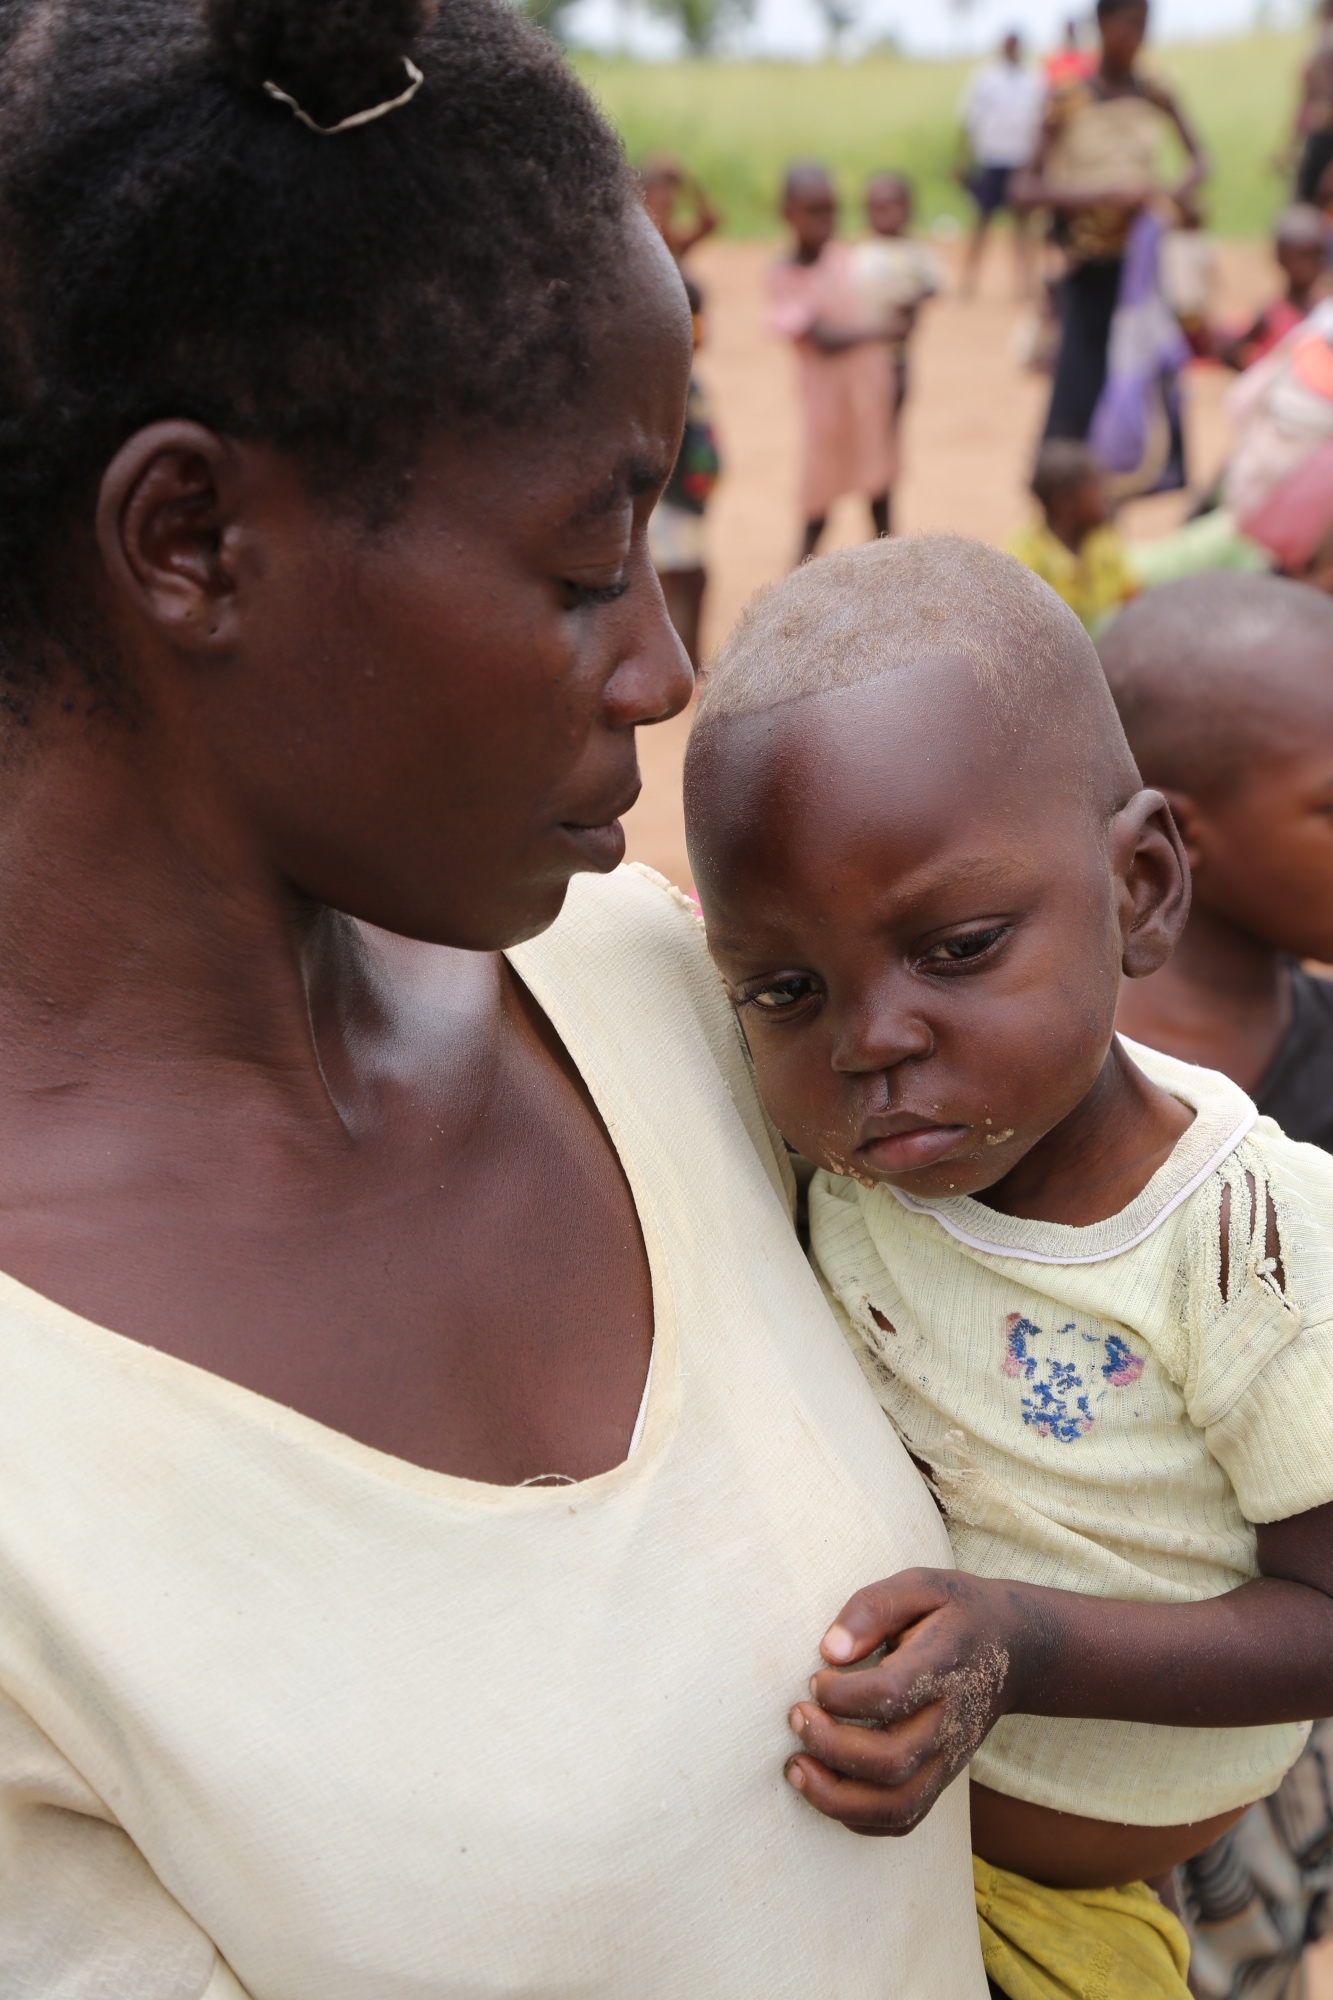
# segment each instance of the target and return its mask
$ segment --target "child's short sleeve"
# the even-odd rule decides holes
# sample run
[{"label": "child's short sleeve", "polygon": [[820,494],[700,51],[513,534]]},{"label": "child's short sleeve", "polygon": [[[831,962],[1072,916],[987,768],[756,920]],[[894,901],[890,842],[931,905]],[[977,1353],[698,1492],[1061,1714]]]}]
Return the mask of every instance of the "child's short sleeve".
[{"label": "child's short sleeve", "polygon": [[[1226,1470],[1245,1518],[1256,1524],[1285,1519],[1333,1500],[1333,1160],[1316,1148],[1289,1141],[1266,1119],[1230,1159],[1196,1205],[1187,1242],[1182,1294],[1189,1359],[1184,1391],[1190,1417],[1205,1433],[1210,1452]],[[1221,1274],[1222,1189],[1230,1188],[1230,1251],[1224,1289]],[[1269,1255],[1275,1226],[1278,1256]]]}]

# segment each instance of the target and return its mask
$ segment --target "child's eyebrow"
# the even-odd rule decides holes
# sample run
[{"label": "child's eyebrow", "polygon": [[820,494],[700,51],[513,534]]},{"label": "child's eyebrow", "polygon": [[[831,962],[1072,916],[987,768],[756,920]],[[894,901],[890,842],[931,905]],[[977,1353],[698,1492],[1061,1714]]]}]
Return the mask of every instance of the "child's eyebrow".
[{"label": "child's eyebrow", "polygon": [[617,464],[610,477],[586,502],[576,508],[570,517],[571,525],[603,517],[625,503],[654,490],[663,484],[671,467],[641,454],[629,454]]}]

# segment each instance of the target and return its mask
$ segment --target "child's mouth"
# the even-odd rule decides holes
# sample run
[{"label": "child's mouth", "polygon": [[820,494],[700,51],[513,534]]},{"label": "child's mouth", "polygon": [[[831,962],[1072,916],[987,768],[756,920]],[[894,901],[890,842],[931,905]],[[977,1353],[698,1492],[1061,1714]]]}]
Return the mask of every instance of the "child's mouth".
[{"label": "child's mouth", "polygon": [[968,1137],[969,1127],[962,1125],[935,1125],[922,1123],[868,1138],[857,1149],[858,1158],[879,1175],[900,1174],[931,1166],[948,1156]]}]

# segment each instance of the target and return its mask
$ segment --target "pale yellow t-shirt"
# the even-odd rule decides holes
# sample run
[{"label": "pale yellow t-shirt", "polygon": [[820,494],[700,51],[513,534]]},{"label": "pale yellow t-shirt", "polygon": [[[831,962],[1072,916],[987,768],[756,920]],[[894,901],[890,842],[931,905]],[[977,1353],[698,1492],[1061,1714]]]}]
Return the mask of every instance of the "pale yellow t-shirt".
[{"label": "pale yellow t-shirt", "polygon": [[[1282,1519],[1333,1499],[1333,1158],[1285,1138],[1227,1078],[1127,1043],[1141,1069],[1196,1112],[1190,1127],[1140,1196],[1116,1216],[1085,1229],[1009,1217],[966,1197],[927,1203],[818,1172],[810,1187],[812,1254],[868,1377],[910,1451],[932,1469],[960,1569],[1131,1601],[1187,1602],[1226,1592],[1257,1574],[1253,1523]],[[1002,1793],[1101,1819],[1146,1824],[1189,1822],[1269,1794],[1300,1750],[1305,1724],[1219,1730],[1014,1715],[1002,1719],[974,1759],[973,1776]],[[1227,1297],[1220,1275],[1220,1203],[1232,1188]],[[1265,1199],[1277,1213],[1282,1281],[1265,1255]]]},{"label": "pale yellow t-shirt", "polygon": [[733,1013],[691,913],[661,883],[624,871],[574,883],[558,923],[511,955],[592,1092],[628,1176],[652,1270],[655,1346],[641,1442],[624,1464],[574,1485],[506,1488],[432,1472],[362,1445],[267,1399],[91,1323],[0,1275],[0,1995],[5,2000],[747,2000],[985,2000],[961,1784],[903,1841],[860,1840],[814,1812],[784,1780],[790,1703],[804,1693],[822,1631],[853,1588],[903,1565],[950,1560],[931,1498],[884,1423],[804,1261],[784,1195],[785,1157],[760,1108]]}]

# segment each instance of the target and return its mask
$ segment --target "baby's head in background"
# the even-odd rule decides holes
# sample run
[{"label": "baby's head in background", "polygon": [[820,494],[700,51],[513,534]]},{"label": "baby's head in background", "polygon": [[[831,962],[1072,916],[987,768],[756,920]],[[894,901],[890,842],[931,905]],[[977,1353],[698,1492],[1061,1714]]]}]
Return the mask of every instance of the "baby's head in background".
[{"label": "baby's head in background", "polygon": [[865,201],[867,220],[872,231],[879,236],[892,239],[902,237],[910,230],[913,211],[913,190],[911,182],[902,174],[886,171],[875,174],[867,183]]},{"label": "baby's head in background", "polygon": [[1029,485],[1053,533],[1075,554],[1092,531],[1107,525],[1112,516],[1105,466],[1084,442],[1066,439],[1050,439],[1041,444]]},{"label": "baby's head in background", "polygon": [[1007,555],[957,538],[880,541],[808,563],[754,602],[719,657],[705,686],[685,772],[690,857],[713,953],[740,1014],[768,1110],[788,1141],[829,1169],[930,1199],[993,1188],[1098,1089],[1108,1069],[1120,977],[1152,973],[1168,956],[1188,908],[1187,866],[1162,796],[1144,791],[1094,649],[1077,619],[1044,583]]},{"label": "baby's head in background", "polygon": [[1172,807],[1196,881],[1193,926],[1219,924],[1271,951],[1326,962],[1333,960],[1333,600],[1308,585],[1276,576],[1221,573],[1183,579],[1146,594],[1120,615],[1099,642],[1104,670],[1145,781],[1163,791]]}]

